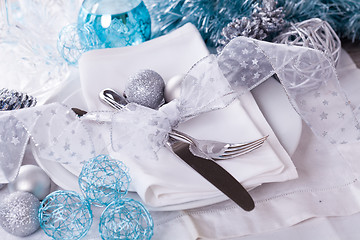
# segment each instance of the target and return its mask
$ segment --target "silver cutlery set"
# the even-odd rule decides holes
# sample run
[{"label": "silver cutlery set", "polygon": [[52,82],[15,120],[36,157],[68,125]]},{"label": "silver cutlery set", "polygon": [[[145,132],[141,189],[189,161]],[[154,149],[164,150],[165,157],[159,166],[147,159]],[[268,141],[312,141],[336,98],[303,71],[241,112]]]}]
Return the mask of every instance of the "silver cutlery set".
[{"label": "silver cutlery set", "polygon": [[[181,159],[213,185],[221,191],[246,211],[251,211],[255,206],[253,199],[244,187],[227,171],[218,164],[217,161],[235,158],[261,147],[266,140],[268,136],[263,137],[256,140],[243,143],[227,143],[209,140],[200,140],[193,137],[176,129],[172,129],[169,135],[167,142],[168,147]],[[12,92],[6,89],[1,89],[1,109],[8,110],[36,105],[36,100],[26,95]],[[124,97],[112,89],[106,88],[99,93],[99,97],[103,102],[117,110],[123,110],[128,103]],[[88,112],[75,108],[71,109],[80,116],[84,115]]]},{"label": "silver cutlery set", "polygon": [[[266,136],[256,140],[243,143],[227,143],[209,140],[200,140],[173,128],[169,134],[169,138],[167,144],[175,154],[206,179],[246,211],[251,211],[255,206],[253,199],[247,191],[232,175],[215,162],[221,160],[225,160],[238,157],[242,155],[250,152],[262,146],[268,136]],[[128,102],[124,97],[112,89],[106,88],[99,93],[100,100],[117,110],[122,110]]]}]

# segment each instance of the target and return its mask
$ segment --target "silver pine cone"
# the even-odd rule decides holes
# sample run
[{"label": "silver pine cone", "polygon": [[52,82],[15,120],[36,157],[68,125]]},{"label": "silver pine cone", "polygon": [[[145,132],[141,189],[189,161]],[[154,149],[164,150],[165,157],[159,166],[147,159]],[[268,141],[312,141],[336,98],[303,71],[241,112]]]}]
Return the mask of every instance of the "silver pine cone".
[{"label": "silver pine cone", "polygon": [[8,110],[15,110],[17,109],[31,107],[36,105],[36,98],[33,97],[28,95],[14,90],[11,90],[4,88],[0,90],[0,109],[1,111]]},{"label": "silver pine cone", "polygon": [[225,45],[232,39],[239,36],[243,36],[260,40],[263,40],[272,37],[283,29],[288,23],[284,20],[285,15],[282,7],[276,8],[277,1],[272,0],[263,1],[262,6],[257,5],[255,6],[250,18],[246,17],[242,17],[241,19],[235,19],[222,29],[222,33],[220,34],[224,37],[219,41],[220,45]]}]

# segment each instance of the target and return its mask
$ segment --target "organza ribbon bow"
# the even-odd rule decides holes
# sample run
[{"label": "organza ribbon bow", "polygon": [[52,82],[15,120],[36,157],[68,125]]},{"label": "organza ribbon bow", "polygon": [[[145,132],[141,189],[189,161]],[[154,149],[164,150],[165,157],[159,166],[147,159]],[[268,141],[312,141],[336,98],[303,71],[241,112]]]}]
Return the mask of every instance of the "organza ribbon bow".
[{"label": "organza ribbon bow", "polygon": [[156,158],[156,152],[165,145],[169,131],[179,123],[205,112],[225,107],[233,101],[235,97],[252,89],[273,75],[277,76],[285,90],[293,107],[317,136],[323,137],[333,144],[343,144],[360,140],[360,126],[353,112],[353,107],[340,86],[333,62],[322,52],[308,48],[276,44],[240,37],[232,40],[218,56],[210,55],[196,63],[189,71],[182,84],[180,98],[162,107],[157,111],[134,104],[129,104],[125,110],[114,112],[91,112],[79,118],[67,107],[57,103],[30,108],[0,113],[0,183],[5,183],[14,179],[21,164],[29,136],[35,144],[35,150],[40,157],[66,165],[71,164],[79,166],[88,159],[105,151],[110,145],[116,151],[123,151],[136,160],[147,161],[151,158]]},{"label": "organza ribbon bow", "polygon": [[290,46],[265,42],[242,37],[231,40],[219,56],[211,55],[201,60],[190,69],[181,86],[181,95],[179,99],[163,106],[158,111],[139,106],[135,104],[130,104],[128,110],[116,115],[113,120],[113,139],[112,144],[115,151],[125,150],[134,158],[148,158],[165,144],[168,132],[179,123],[204,112],[226,107],[237,96],[241,95],[257,86],[275,74],[282,84],[292,105],[302,118],[318,136],[327,138],[330,142],[343,144],[350,142],[357,141],[360,135],[359,130],[359,125],[349,101],[340,87],[333,62],[322,52],[307,48]]},{"label": "organza ribbon bow", "polygon": [[232,89],[229,83],[222,74],[216,57],[212,55],[203,59],[192,68],[183,80],[182,84],[180,97],[161,107],[157,110],[152,109],[131,103],[126,106],[121,112],[114,114],[112,121],[112,142],[113,150],[126,152],[131,157],[135,159],[157,159],[156,152],[161,148],[165,146],[168,138],[168,133],[180,123],[200,114],[206,112],[225,107],[235,99],[236,94]]}]

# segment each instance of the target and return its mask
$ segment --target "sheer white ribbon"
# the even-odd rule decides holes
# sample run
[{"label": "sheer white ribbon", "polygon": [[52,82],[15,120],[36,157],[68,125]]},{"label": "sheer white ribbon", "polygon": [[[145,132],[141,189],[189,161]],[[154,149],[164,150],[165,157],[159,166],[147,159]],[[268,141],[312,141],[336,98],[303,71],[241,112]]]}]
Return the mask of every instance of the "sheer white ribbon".
[{"label": "sheer white ribbon", "polygon": [[126,111],[110,112],[93,112],[79,118],[67,107],[57,103],[31,108],[0,113],[1,126],[0,131],[0,183],[7,183],[15,178],[21,163],[25,147],[29,136],[35,143],[36,148],[41,157],[64,164],[81,164],[88,159],[103,152],[110,144],[115,151],[123,151],[135,160],[146,161],[156,158],[156,151],[163,147],[169,131],[179,123],[199,114],[216,109],[223,108],[233,101],[236,96],[252,89],[276,73],[282,84],[294,108],[317,135],[327,138],[330,142],[343,144],[358,140],[360,126],[354,115],[351,104],[347,99],[339,84],[334,65],[322,52],[313,49],[276,44],[240,37],[230,42],[219,56],[210,55],[197,63],[190,69],[182,84],[181,95],[179,99],[165,105],[158,110],[154,110],[134,104],[129,104]]}]

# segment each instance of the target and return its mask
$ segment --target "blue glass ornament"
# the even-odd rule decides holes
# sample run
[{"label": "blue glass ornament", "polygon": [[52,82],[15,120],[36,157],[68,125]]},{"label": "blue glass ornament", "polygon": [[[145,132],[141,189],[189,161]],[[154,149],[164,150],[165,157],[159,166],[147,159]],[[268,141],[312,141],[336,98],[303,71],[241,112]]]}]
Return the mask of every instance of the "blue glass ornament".
[{"label": "blue glass ornament", "polygon": [[127,198],[112,202],[103,212],[101,216],[99,225],[99,229],[102,239],[106,240],[115,239],[130,239],[147,240],[152,238],[154,225],[150,214],[144,206],[139,202],[132,199]]},{"label": "blue glass ornament", "polygon": [[80,188],[84,195],[90,203],[99,206],[106,206],[113,201],[118,199],[126,195],[127,193],[130,181],[130,176],[129,176],[127,167],[120,161],[112,159],[106,155],[99,155],[85,163],[79,176],[78,180]]},{"label": "blue glass ornament", "polygon": [[90,204],[80,195],[72,191],[65,191],[59,190],[48,195],[42,202],[39,211],[39,219],[41,227],[47,235],[57,240],[72,240],[79,239],[86,235],[91,226],[93,219]]},{"label": "blue glass ornament", "polygon": [[[151,22],[149,13],[143,1],[139,0],[109,0],[105,1],[99,0],[84,0],[78,16],[78,25],[87,25],[93,28],[97,35],[101,43],[101,48],[110,48],[136,45],[150,39],[151,35]],[[86,34],[81,34],[82,45],[85,45],[89,36]]]}]

